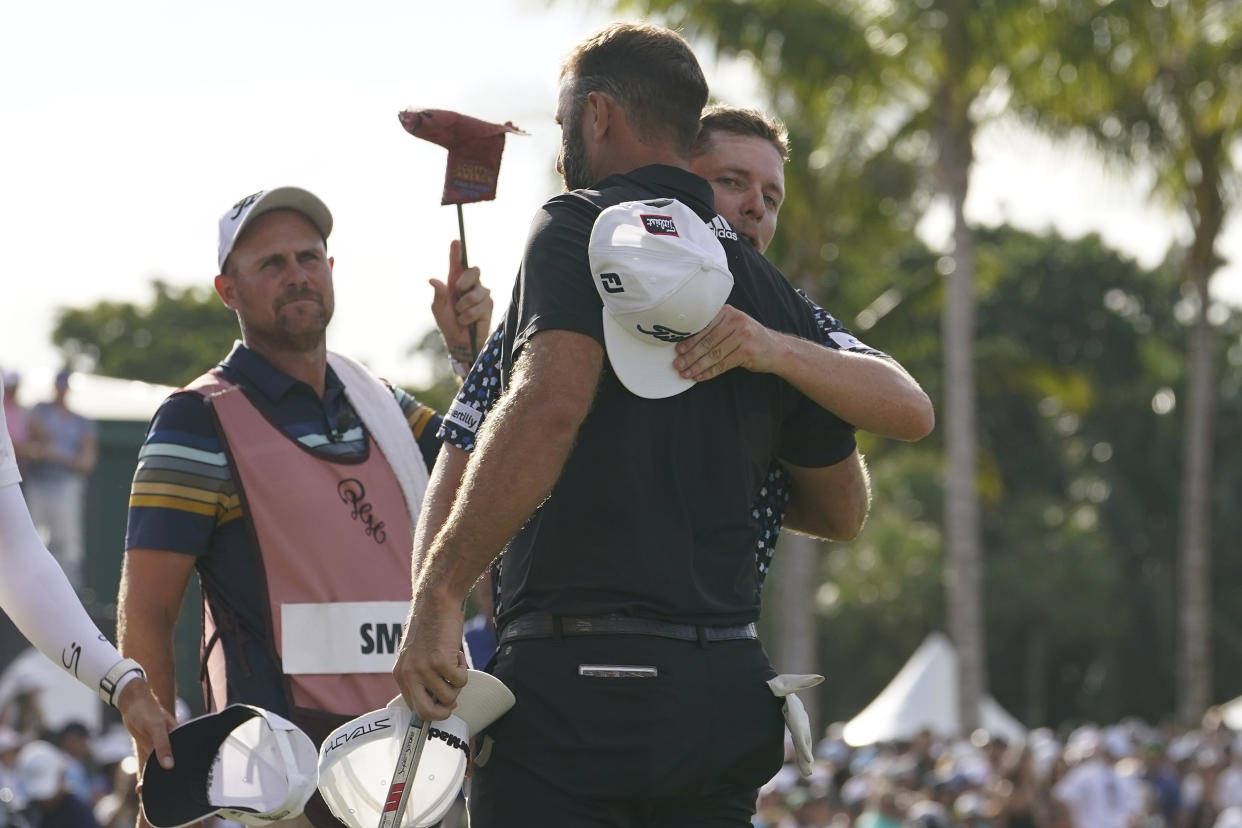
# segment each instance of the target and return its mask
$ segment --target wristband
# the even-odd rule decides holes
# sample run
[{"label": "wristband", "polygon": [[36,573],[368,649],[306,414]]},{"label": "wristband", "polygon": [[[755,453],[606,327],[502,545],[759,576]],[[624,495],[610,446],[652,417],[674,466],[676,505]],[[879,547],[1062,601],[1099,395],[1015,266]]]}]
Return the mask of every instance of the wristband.
[{"label": "wristband", "polygon": [[121,688],[133,678],[146,678],[145,672],[139,663],[133,659],[123,658],[114,665],[102,678],[99,685],[99,696],[103,701],[111,706],[115,707],[116,698]]},{"label": "wristband", "polygon": [[471,366],[462,361],[450,355],[449,360],[452,371],[456,376],[464,380],[468,376]]}]

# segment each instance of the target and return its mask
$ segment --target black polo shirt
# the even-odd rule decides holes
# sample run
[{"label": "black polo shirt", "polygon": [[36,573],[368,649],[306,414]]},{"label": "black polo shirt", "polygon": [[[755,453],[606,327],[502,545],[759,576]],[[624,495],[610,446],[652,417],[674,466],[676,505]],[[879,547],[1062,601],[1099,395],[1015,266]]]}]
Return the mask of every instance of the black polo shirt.
[{"label": "black polo shirt", "polygon": [[[606,360],[593,407],[582,426],[576,444],[549,498],[507,546],[501,582],[501,622],[536,609],[563,615],[591,615],[613,612],[686,623],[721,625],[748,622],[758,617],[758,587],[754,557],[763,530],[753,507],[774,456],[804,467],[825,467],[846,458],[855,448],[853,429],[776,376],[735,369],[668,399],[643,399],[624,389]],[[583,333],[603,344],[601,304],[589,266],[587,245],[596,216],[606,207],[624,201],[675,196],[707,222],[716,216],[709,184],[686,170],[657,165],[606,178],[594,189],[562,194],[545,203],[533,221],[506,322],[501,381],[506,387],[523,344],[541,331],[557,329]],[[727,231],[720,236],[736,283],[728,302],[770,328],[819,341],[813,309],[754,248]]]}]

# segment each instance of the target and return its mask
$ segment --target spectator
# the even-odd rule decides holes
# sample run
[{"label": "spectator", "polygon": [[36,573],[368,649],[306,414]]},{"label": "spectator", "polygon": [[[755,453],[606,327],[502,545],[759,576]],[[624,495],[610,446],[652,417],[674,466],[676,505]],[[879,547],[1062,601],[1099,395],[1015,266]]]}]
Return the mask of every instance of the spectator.
[{"label": "spectator", "polygon": [[17,757],[23,742],[18,733],[9,727],[0,724],[0,825],[6,826],[14,824],[17,815],[26,805],[17,772]]},{"label": "spectator", "polygon": [[91,755],[90,748],[90,732],[84,724],[78,721],[70,721],[60,731],[57,738],[57,746],[65,756],[65,780],[68,790],[91,807],[110,787],[110,783],[99,772]]},{"label": "spectator", "polygon": [[138,763],[134,757],[128,756],[113,766],[112,785],[110,792],[101,797],[94,807],[94,815],[101,828],[130,828],[135,825],[139,812],[139,799],[136,788]]},{"label": "spectator", "polygon": [[1031,750],[1025,746],[1016,746],[1009,749],[1002,759],[1000,780],[996,788],[1001,804],[1000,816],[1007,828],[1037,828],[1042,822],[1039,812],[1040,808],[1041,788],[1034,764]]},{"label": "spectator", "polygon": [[28,420],[28,412],[19,403],[17,398],[20,382],[20,375],[17,371],[7,370],[3,372],[3,413],[18,465],[20,474],[26,475],[30,452]]},{"label": "spectator", "polygon": [[43,684],[33,676],[22,675],[16,681],[11,691],[12,695],[0,708],[0,725],[10,728],[16,731],[23,743],[43,736],[45,727],[39,695],[45,690]]},{"label": "spectator", "polygon": [[868,799],[866,807],[855,823],[860,828],[901,828],[903,814],[898,801],[897,793],[887,785],[883,785],[872,793]]},{"label": "spectator", "polygon": [[83,586],[83,516],[86,481],[96,464],[98,447],[97,432],[94,423],[70,409],[67,402],[71,373],[66,370],[56,375],[54,399],[31,408],[28,419],[30,450],[29,473],[26,477],[26,496],[32,517],[47,546],[75,588]]},{"label": "spectator", "polygon": [[66,760],[64,754],[48,742],[36,740],[25,745],[19,752],[17,763],[18,777],[29,803],[24,814],[30,828],[99,828],[90,808],[69,791],[65,783]]}]

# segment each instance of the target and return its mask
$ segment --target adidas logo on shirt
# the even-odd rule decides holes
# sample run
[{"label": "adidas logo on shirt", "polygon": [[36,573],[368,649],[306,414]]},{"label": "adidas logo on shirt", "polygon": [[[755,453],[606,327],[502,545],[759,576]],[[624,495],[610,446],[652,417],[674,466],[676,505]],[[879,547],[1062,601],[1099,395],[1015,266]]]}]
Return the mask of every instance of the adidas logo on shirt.
[{"label": "adidas logo on shirt", "polygon": [[721,216],[717,215],[707,224],[715,233],[718,238],[734,241],[738,241],[738,235],[731,227],[727,221]]}]

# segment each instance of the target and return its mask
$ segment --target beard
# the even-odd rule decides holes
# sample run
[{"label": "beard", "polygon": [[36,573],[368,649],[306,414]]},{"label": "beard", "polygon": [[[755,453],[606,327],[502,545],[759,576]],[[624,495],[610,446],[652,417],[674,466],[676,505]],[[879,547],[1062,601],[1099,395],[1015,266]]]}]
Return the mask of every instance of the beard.
[{"label": "beard", "polygon": [[[325,341],[326,329],[332,316],[332,311],[322,295],[312,290],[303,289],[290,291],[277,298],[273,304],[271,321],[263,325],[252,319],[243,320],[243,330],[248,340],[254,341],[264,347],[291,353],[307,353],[322,347]],[[291,303],[308,300],[310,304],[299,305],[295,308],[287,308]]]},{"label": "beard", "polygon": [[[326,329],[331,316],[322,296],[311,290],[290,291],[276,301],[276,333],[290,350],[301,351],[313,350],[324,342]],[[290,304],[306,300],[314,303],[313,307],[299,307],[295,313],[281,313],[282,308]]]},{"label": "beard", "polygon": [[561,158],[561,166],[565,189],[569,191],[588,188],[596,182],[590,166],[587,149],[580,128],[580,119],[575,117],[563,126]]}]

